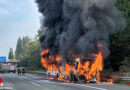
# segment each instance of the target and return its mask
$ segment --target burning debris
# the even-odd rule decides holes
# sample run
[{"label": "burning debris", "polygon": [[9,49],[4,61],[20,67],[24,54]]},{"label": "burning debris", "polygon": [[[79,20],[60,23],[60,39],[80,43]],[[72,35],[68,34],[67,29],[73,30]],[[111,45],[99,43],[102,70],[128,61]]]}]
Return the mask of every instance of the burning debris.
[{"label": "burning debris", "polygon": [[115,0],[35,0],[38,4],[39,10],[42,14],[44,19],[43,18],[42,27],[43,29],[42,34],[40,38],[40,43],[43,50],[41,53],[42,58],[41,63],[42,61],[43,66],[49,70],[55,70],[59,71],[58,78],[56,79],[63,80],[73,80],[71,81],[76,80],[80,78],[81,77],[85,79],[83,80],[90,81],[95,79],[96,77],[97,81],[100,81],[100,71],[102,71],[103,67],[103,59],[107,57],[108,56],[110,52],[108,46],[109,34],[112,34],[122,30],[125,28],[125,21],[122,14],[115,6]]}]

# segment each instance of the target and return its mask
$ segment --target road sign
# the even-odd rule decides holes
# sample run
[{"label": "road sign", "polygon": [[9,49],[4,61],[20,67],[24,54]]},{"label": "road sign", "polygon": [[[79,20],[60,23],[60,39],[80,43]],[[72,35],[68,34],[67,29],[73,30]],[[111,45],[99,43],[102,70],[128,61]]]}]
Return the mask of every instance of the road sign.
[{"label": "road sign", "polygon": [[5,63],[6,61],[6,57],[0,57],[0,63]]}]

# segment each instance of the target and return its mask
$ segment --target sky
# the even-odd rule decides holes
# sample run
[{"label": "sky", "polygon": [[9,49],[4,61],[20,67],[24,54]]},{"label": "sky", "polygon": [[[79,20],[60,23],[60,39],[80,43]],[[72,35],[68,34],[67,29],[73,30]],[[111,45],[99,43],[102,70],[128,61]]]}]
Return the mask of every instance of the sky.
[{"label": "sky", "polygon": [[15,50],[18,37],[29,36],[33,38],[37,33],[37,31],[40,27],[40,13],[38,12],[37,3],[36,5],[35,0],[0,0],[0,56],[8,56],[9,50],[11,48],[13,48],[15,52]]}]

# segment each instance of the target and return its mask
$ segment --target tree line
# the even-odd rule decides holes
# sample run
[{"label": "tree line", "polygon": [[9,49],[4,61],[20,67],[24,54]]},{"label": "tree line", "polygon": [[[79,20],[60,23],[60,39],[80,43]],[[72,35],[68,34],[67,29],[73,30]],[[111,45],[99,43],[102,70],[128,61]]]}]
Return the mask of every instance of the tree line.
[{"label": "tree line", "polygon": [[105,64],[104,66],[108,67],[106,68],[111,68],[115,71],[119,71],[126,72],[130,71],[130,0],[117,0],[116,6],[120,9],[125,17],[127,23],[127,27],[125,28],[126,29],[116,34],[112,35],[110,35],[110,50],[111,52],[109,57],[105,60]]},{"label": "tree line", "polygon": [[8,58],[11,59],[15,58],[17,61],[21,61],[18,63],[18,67],[28,67],[30,69],[41,69],[42,67],[40,60],[41,60],[40,51],[40,47],[38,37],[38,35],[37,35],[33,38],[28,37],[30,36],[19,37],[17,41],[16,49],[14,55],[13,52],[12,48],[10,49]]}]

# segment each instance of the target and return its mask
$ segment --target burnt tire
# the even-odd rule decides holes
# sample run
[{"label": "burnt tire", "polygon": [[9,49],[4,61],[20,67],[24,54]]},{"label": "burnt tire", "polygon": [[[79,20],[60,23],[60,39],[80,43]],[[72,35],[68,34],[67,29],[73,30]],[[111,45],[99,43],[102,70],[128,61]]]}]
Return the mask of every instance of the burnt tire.
[{"label": "burnt tire", "polygon": [[79,81],[78,79],[79,83],[83,83],[81,84],[86,83],[86,79],[84,75],[80,75],[79,77]]}]

